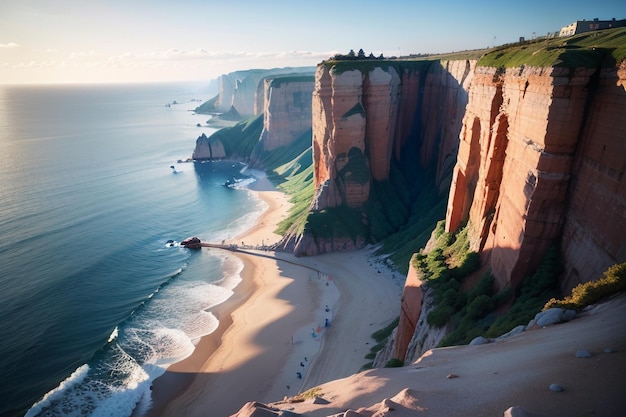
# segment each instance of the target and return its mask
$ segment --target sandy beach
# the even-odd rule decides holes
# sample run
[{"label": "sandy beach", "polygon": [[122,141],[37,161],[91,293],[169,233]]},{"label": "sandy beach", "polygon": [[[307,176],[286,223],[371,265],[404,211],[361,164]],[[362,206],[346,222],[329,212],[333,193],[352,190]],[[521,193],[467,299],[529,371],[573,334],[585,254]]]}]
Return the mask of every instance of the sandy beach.
[{"label": "sandy beach", "polygon": [[[607,303],[592,307],[570,322],[534,330],[484,345],[432,349],[417,361],[400,368],[375,369],[359,372],[374,341],[370,336],[398,316],[399,303],[404,277],[395,275],[374,261],[369,250],[331,254],[299,259],[285,253],[257,252],[253,255],[236,253],[244,263],[243,280],[235,289],[235,295],[212,312],[221,320],[218,330],[201,340],[192,356],[170,367],[165,375],[155,381],[153,391],[154,406],[148,416],[232,416],[252,400],[270,405],[273,411],[257,411],[263,415],[276,415],[285,410],[311,417],[339,415],[364,416],[502,416],[509,407],[523,407],[508,415],[535,417],[621,415],[626,407],[622,383],[626,362],[626,296],[616,297]],[[262,177],[256,184],[257,191],[268,207],[254,228],[233,240],[251,245],[272,243],[280,238],[273,233],[275,224],[286,215],[289,204],[285,195],[276,190]],[[316,386],[320,401],[288,402],[283,399]],[[591,351],[592,358],[580,359],[574,354],[581,349]],[[551,384],[558,384],[564,391],[551,391]],[[242,413],[249,416],[253,408]]]},{"label": "sandy beach", "polygon": [[[152,407],[146,416],[229,416],[237,412],[247,401],[273,402],[333,379],[344,378],[357,372],[368,360],[364,358],[375,342],[370,336],[398,316],[403,279],[370,260],[370,250],[343,254],[330,254],[308,258],[295,258],[291,254],[257,251],[253,254],[235,253],[243,262],[242,281],[235,289],[233,297],[212,310],[220,322],[218,329],[201,340],[190,357],[169,367],[166,373],[153,383]],[[246,246],[269,245],[281,239],[274,232],[277,223],[286,217],[290,205],[287,195],[276,190],[262,174],[250,187],[268,206],[253,228],[233,239],[233,243],[245,242]]]}]

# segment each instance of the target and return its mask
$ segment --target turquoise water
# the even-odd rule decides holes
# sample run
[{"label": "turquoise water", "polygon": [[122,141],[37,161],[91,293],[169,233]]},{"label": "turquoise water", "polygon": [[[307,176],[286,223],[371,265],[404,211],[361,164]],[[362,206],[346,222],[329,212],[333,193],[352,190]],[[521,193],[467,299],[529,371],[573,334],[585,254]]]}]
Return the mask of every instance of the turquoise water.
[{"label": "turquoise water", "polygon": [[168,241],[178,242],[193,234],[211,242],[232,237],[251,226],[263,205],[244,189],[228,189],[221,184],[233,175],[241,176],[242,165],[231,162],[197,164],[176,162],[188,158],[200,133],[212,134],[213,128],[195,126],[208,118],[189,111],[210,97],[202,84],[146,84],[138,85],[46,86],[0,86],[0,332],[2,339],[0,346],[0,416],[28,410],[28,416],[129,416],[155,377],[162,373],[165,366],[190,354],[198,338],[213,331],[218,323],[209,309],[229,297],[239,278],[240,265],[236,259],[215,251],[190,251]]}]

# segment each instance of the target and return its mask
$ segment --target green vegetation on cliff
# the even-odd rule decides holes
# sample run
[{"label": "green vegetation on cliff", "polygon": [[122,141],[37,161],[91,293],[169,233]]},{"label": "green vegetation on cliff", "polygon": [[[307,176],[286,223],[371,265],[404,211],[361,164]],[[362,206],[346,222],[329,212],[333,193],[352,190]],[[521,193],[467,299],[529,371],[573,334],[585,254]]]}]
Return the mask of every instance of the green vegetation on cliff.
[{"label": "green vegetation on cliff", "polygon": [[280,75],[271,77],[271,87],[279,87],[285,83],[306,82],[310,82],[312,83],[316,80],[314,75],[293,74],[289,75]]},{"label": "green vegetation on cliff", "polygon": [[200,114],[210,114],[215,112],[216,110],[216,104],[219,98],[219,95],[216,95],[216,96],[203,103],[199,106],[194,109],[194,112]]},{"label": "green vegetation on cliff", "polygon": [[[559,251],[558,245],[554,243],[546,253],[535,273],[524,278],[511,307],[504,314],[497,316],[493,315],[495,319],[484,332],[483,335],[487,337],[498,337],[519,325],[525,325],[539,312],[546,301],[558,293],[558,278],[562,271],[562,262]],[[502,298],[513,294],[512,289],[501,293]],[[486,325],[492,320],[487,320]]]},{"label": "green vegetation on cliff", "polygon": [[420,70],[426,69],[432,62],[444,60],[478,60],[477,66],[501,68],[515,68],[527,66],[549,67],[553,66],[573,68],[580,67],[594,68],[600,66],[611,66],[626,59],[626,28],[617,28],[600,31],[583,33],[569,37],[541,38],[503,45],[488,49],[463,51],[443,54],[420,55],[398,58],[372,59],[360,59],[344,60],[331,58],[322,62],[336,74],[340,74],[346,71],[359,70],[364,74],[376,68],[387,69],[393,67],[401,74],[405,69]]},{"label": "green vegetation on cliff", "polygon": [[[467,225],[454,234],[444,232],[444,222],[440,221],[433,233],[434,245],[427,253],[421,252],[415,254],[411,261],[413,267],[420,271],[433,300],[433,307],[427,317],[427,323],[436,327],[451,326],[452,330],[441,342],[439,346],[446,346],[466,344],[478,336],[497,337],[522,324],[526,325],[557,290],[557,282],[561,269],[558,246],[554,245],[545,256],[541,264],[535,273],[525,278],[516,295],[511,287],[499,292],[495,292],[494,279],[490,272],[486,272],[468,287],[466,279],[477,271],[480,265],[479,254],[469,251],[468,230]],[[505,313],[499,313],[500,309],[514,300]]]},{"label": "green vegetation on cliff", "polygon": [[424,59],[391,59],[376,60],[368,59],[343,61],[345,60],[336,60],[330,59],[322,62],[323,65],[331,69],[334,74],[340,74],[347,71],[358,70],[364,74],[378,68],[388,72],[390,68],[394,68],[398,74],[402,74],[406,70],[410,70],[414,71],[425,70],[431,65],[432,61]]},{"label": "green vegetation on cliff", "polygon": [[259,115],[239,123],[232,127],[223,128],[212,135],[223,143],[227,157],[248,162],[252,160],[256,166],[267,171],[269,179],[276,184],[278,184],[278,188],[291,195],[291,201],[293,205],[290,211],[290,216],[278,225],[277,233],[284,234],[292,227],[298,233],[302,232],[306,223],[310,204],[314,194],[311,137],[311,130],[306,131],[291,144],[269,151],[264,151],[258,146],[263,126],[263,115]]},{"label": "green vegetation on cliff", "polygon": [[567,296],[562,299],[551,298],[544,306],[544,310],[551,308],[560,308],[580,310],[589,305],[596,303],[606,297],[622,292],[626,291],[626,263],[615,264],[604,272],[603,277],[595,281],[591,281],[577,285],[571,292],[571,295]]},{"label": "green vegetation on cliff", "polygon": [[238,123],[230,128],[223,128],[211,135],[211,139],[218,139],[223,145],[227,158],[239,159],[247,161],[259,139],[263,128],[263,115],[259,115]]},{"label": "green vegetation on cliff", "polygon": [[[299,172],[289,177],[283,182],[278,185],[278,188],[291,195],[290,201],[294,204],[290,210],[288,218],[279,223],[276,233],[283,235],[289,230],[297,234],[301,234],[304,230],[309,212],[310,205],[314,195],[315,190],[313,182],[313,163]],[[286,167],[282,166],[275,170],[279,173],[283,171]],[[306,150],[306,155],[311,156],[311,149]]]},{"label": "green vegetation on cliff", "polygon": [[[418,253],[412,260],[414,266],[424,274],[427,287],[432,291],[434,307],[427,316],[428,323],[436,327],[451,326],[453,330],[442,340],[439,346],[446,346],[466,344],[477,336],[496,337],[508,332],[519,325],[525,325],[539,312],[546,301],[557,292],[557,283],[561,268],[558,246],[554,245],[545,256],[536,272],[524,279],[517,293],[511,288],[495,293],[494,279],[490,272],[485,272],[469,290],[463,290],[467,286],[464,282],[465,278],[478,269],[479,263],[478,254],[468,251],[467,227],[453,235],[443,232],[443,226],[441,222],[435,232],[436,244],[427,254]],[[503,313],[498,312],[513,301],[512,305]]]},{"label": "green vegetation on cliff", "polygon": [[626,27],[595,32],[590,32],[563,38],[560,37],[500,46],[491,50],[478,61],[479,66],[514,68],[528,66],[549,67],[553,66],[570,68],[583,67],[593,68],[603,65],[613,65],[626,59]]}]

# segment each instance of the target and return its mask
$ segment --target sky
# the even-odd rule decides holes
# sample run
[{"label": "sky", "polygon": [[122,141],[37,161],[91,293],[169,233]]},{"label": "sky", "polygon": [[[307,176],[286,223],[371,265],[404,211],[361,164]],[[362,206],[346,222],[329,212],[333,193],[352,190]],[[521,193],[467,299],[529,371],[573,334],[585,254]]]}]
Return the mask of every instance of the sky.
[{"label": "sky", "polygon": [[422,53],[440,53],[483,48],[554,32],[577,20],[598,18],[602,20],[626,19],[626,0],[526,0],[522,1],[450,0],[318,0],[314,1],[286,0],[0,0],[0,84],[27,83],[95,83],[211,80],[222,74],[244,69],[313,66],[337,53],[362,50],[367,54],[397,56]]}]

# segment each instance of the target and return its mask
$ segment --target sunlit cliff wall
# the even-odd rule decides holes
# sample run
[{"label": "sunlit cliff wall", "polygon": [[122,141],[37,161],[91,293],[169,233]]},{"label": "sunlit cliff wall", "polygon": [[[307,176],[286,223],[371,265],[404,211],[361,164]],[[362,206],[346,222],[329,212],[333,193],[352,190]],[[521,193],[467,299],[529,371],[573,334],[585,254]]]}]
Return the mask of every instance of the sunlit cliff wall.
[{"label": "sunlit cliff wall", "polygon": [[263,151],[268,152],[289,144],[311,128],[312,95],[314,84],[314,76],[288,76],[265,79],[262,84],[263,111],[264,123],[260,141]]},{"label": "sunlit cliff wall", "polygon": [[[427,62],[413,66],[380,65],[362,69],[352,69],[323,64],[318,65],[313,101],[313,149],[315,168],[315,182],[317,193],[314,208],[319,210],[344,204],[350,207],[360,207],[368,200],[371,180],[388,180],[391,160],[410,160],[424,167],[434,166],[439,176],[446,166],[454,163],[458,142],[458,135],[467,99],[466,87],[469,83],[474,63],[470,61],[451,61],[447,62]],[[352,163],[355,158],[359,163]]]},{"label": "sunlit cliff wall", "polygon": [[234,72],[222,75],[218,78],[219,92],[219,97],[216,104],[216,110],[220,112],[225,112],[234,107],[240,115],[247,117],[260,114],[262,107],[256,106],[257,102],[256,97],[259,84],[267,77],[275,76],[280,74],[301,73],[308,73],[312,74],[316,69],[312,67],[304,67],[296,68],[286,67],[284,68],[262,69],[254,69]]},{"label": "sunlit cliff wall", "polygon": [[509,69],[502,73],[494,68],[478,68],[470,89],[470,96],[460,137],[459,154],[454,172],[446,219],[446,231],[455,231],[461,223],[469,221],[471,248],[484,254],[501,288],[511,285],[515,286],[537,267],[548,246],[565,231],[563,246],[568,277],[564,287],[570,287],[581,281],[599,277],[606,268],[626,256],[623,237],[626,233],[623,174],[625,161],[626,96],[622,87],[617,86],[617,72],[590,68],[569,69],[525,67]]},{"label": "sunlit cliff wall", "polygon": [[[313,101],[313,146],[316,194],[311,210],[347,205],[354,208],[362,207],[369,199],[371,181],[388,179],[391,159],[413,163],[425,169],[434,166],[439,185],[448,166],[454,165],[446,215],[446,230],[453,232],[468,223],[471,249],[480,252],[483,263],[491,269],[499,288],[519,285],[522,279],[535,270],[549,246],[560,239],[566,272],[561,284],[564,291],[581,282],[598,278],[609,265],[626,260],[626,187],[623,176],[626,164],[626,68],[624,62],[619,69],[544,67],[493,68],[476,66],[472,61],[449,61],[407,68],[385,64],[364,68],[344,66],[340,69],[322,64],[318,66]],[[421,315],[423,295],[420,281],[414,272],[407,279],[393,355],[401,359],[406,355],[419,355],[420,346],[407,346],[408,341],[423,343],[425,339],[413,337],[416,326],[427,326]],[[305,254],[318,253],[333,245],[314,245],[304,237],[295,251]],[[435,346],[439,340],[429,340],[426,347]],[[351,164],[351,158],[357,159],[360,164]]]}]

